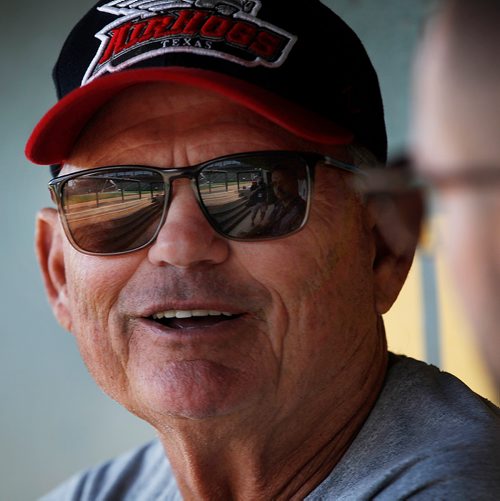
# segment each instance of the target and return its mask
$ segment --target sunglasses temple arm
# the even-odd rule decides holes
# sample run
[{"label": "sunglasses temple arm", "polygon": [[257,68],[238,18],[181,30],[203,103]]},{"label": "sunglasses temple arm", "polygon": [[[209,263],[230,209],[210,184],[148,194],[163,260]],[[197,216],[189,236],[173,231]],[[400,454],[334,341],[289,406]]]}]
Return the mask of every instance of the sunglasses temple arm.
[{"label": "sunglasses temple arm", "polygon": [[324,156],[323,161],[325,165],[330,166],[346,171],[356,174],[366,175],[365,171],[357,166],[352,164],[346,163],[328,156]]}]

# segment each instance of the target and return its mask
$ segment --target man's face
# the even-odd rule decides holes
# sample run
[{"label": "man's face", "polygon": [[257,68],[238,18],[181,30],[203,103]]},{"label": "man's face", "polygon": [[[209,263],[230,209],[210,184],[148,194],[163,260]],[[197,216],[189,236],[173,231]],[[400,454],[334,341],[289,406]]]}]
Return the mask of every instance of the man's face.
[{"label": "man's face", "polygon": [[[120,256],[104,257],[83,255],[72,248],[57,224],[52,265],[60,278],[56,314],[75,335],[86,364],[98,383],[115,399],[157,427],[167,419],[187,418],[202,419],[225,416],[246,416],[249,423],[284,420],[292,413],[302,412],[306,401],[311,408],[337,404],[351,385],[354,373],[364,372],[356,361],[362,351],[370,361],[377,346],[383,345],[383,338],[376,333],[377,303],[374,273],[375,247],[366,212],[346,180],[349,174],[321,167],[317,171],[314,197],[309,222],[302,231],[289,237],[267,242],[231,242],[216,234],[204,218],[188,180],[176,180],[167,219],[156,241],[148,248]],[[187,87],[159,84],[132,88],[115,99],[87,128],[64,169],[64,173],[104,165],[139,164],[161,167],[186,166],[224,155],[246,151],[300,149],[313,147],[249,111],[218,96]],[[222,322],[220,317],[171,321],[167,327],[151,319],[154,313],[178,310],[212,310],[236,315]],[[342,153],[330,147],[330,155]]]},{"label": "man's face", "polygon": [[[458,77],[448,63],[446,31],[443,22],[438,22],[426,36],[417,66],[417,95],[415,111],[415,154],[417,162],[423,174],[447,176],[486,169],[500,169],[500,142],[497,137],[500,126],[500,97],[497,80],[490,80],[488,75],[472,75],[468,78]],[[500,188],[498,184],[475,185],[464,183],[455,183],[438,190],[440,206],[444,214],[443,223],[443,245],[465,306],[481,342],[483,350],[491,365],[497,365],[497,375],[500,382],[500,345],[497,328],[500,324],[500,310],[498,306],[500,295]]]},{"label": "man's face", "polygon": [[283,169],[274,170],[272,174],[272,180],[273,190],[277,198],[281,200],[285,200],[292,199],[298,196],[298,190],[297,181],[296,177],[291,175]]}]

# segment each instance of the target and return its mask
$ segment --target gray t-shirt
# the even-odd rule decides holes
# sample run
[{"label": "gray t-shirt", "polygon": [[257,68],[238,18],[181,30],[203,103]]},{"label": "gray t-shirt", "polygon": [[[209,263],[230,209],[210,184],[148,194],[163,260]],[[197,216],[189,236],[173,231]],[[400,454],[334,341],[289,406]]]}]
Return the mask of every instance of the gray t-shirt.
[{"label": "gray t-shirt", "polygon": [[[391,355],[389,368],[383,389],[370,415],[348,450],[326,479],[307,497],[307,501],[330,500],[447,500],[500,500],[500,410],[474,393],[456,378],[433,367],[406,357]],[[182,499],[160,441],[155,441],[128,454],[74,477],[47,496],[41,501],[177,501]]]}]

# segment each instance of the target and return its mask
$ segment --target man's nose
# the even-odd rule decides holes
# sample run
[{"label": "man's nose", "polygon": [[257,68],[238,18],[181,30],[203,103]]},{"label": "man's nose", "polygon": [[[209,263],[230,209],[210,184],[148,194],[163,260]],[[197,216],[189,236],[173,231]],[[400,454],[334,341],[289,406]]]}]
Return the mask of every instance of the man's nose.
[{"label": "man's nose", "polygon": [[164,224],[159,233],[157,238],[148,251],[148,258],[154,264],[159,266],[170,265],[181,268],[189,268],[202,263],[211,264],[220,264],[228,258],[229,252],[229,242],[217,233],[210,225],[198,204],[189,181],[185,179],[174,181],[172,188],[173,191]]}]

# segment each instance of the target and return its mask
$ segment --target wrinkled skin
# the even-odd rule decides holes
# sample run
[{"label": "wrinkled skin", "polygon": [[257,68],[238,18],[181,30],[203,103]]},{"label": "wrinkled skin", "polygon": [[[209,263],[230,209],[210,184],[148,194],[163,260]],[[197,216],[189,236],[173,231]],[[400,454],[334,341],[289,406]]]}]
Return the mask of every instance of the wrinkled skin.
[{"label": "wrinkled skin", "polygon": [[[214,232],[203,216],[187,179],[176,181],[168,217],[156,241],[146,249],[120,256],[102,257],[84,255],[74,250],[65,237],[55,212],[46,208],[38,217],[37,247],[49,297],[58,321],[75,335],[85,363],[100,386],[113,398],[157,428],[186,499],[218,496],[245,499],[304,496],[328,474],[352,439],[371,408],[382,383],[386,365],[385,337],[379,315],[388,309],[399,292],[411,262],[412,252],[401,256],[379,251],[375,228],[376,218],[347,183],[349,174],[319,166],[309,223],[297,234],[274,241],[250,243],[228,241]],[[83,134],[64,168],[64,173],[99,166],[128,163],[163,167],[188,165],[236,152],[280,149],[321,151],[321,147],[301,140],[247,110],[223,98],[187,87],[158,84],[126,90],[95,118]],[[159,310],[196,308],[235,312],[241,317],[212,327],[185,332],[166,329],[145,318]],[[324,153],[347,159],[341,147],[323,148]]]}]

